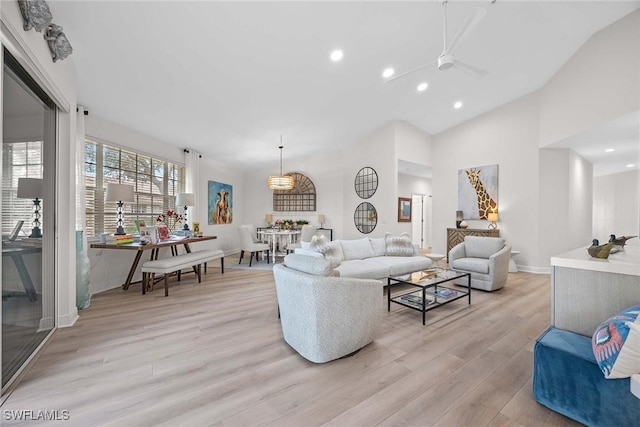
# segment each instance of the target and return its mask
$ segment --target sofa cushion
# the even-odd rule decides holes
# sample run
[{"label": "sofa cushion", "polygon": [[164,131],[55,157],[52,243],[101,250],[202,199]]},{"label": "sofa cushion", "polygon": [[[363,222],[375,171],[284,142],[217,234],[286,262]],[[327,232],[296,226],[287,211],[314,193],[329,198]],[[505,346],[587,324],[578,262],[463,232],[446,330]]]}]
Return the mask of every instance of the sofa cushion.
[{"label": "sofa cushion", "polygon": [[411,273],[430,268],[433,264],[431,260],[423,256],[395,257],[381,256],[369,259],[389,268],[389,276],[396,276]]},{"label": "sofa cushion", "polygon": [[473,258],[470,257],[466,258],[460,258],[452,261],[451,266],[452,269],[461,270],[478,273],[487,274],[489,273],[489,260],[484,258]]},{"label": "sofa cushion", "polygon": [[386,253],[386,244],[384,236],[379,238],[370,238],[370,242],[372,247],[374,251],[374,256],[378,257],[379,256],[384,256]]},{"label": "sofa cushion", "polygon": [[342,262],[335,270],[338,271],[341,277],[371,279],[382,279],[389,276],[389,268],[371,259],[366,259],[364,260],[347,260]]},{"label": "sofa cushion", "polygon": [[334,268],[342,262],[343,258],[342,250],[340,244],[336,241],[329,241],[325,235],[316,236],[314,235],[311,240],[308,246],[309,250],[317,252],[322,254],[324,258],[331,262]]},{"label": "sofa cushion", "polygon": [[624,310],[601,323],[596,329],[592,338],[592,346],[594,354],[600,368],[607,379],[629,377],[633,374],[640,373],[640,303]]},{"label": "sofa cushion", "polygon": [[505,245],[505,239],[495,237],[473,236],[465,236],[464,243],[465,253],[466,257],[479,258],[488,258],[492,255],[500,251]]},{"label": "sofa cushion", "polygon": [[287,255],[284,259],[284,265],[289,268],[305,273],[318,276],[330,276],[334,275],[334,269],[330,261],[323,258],[318,258],[294,253]]},{"label": "sofa cushion", "polygon": [[361,238],[363,239],[349,240],[339,240],[340,244],[342,248],[343,256],[344,261],[353,260],[360,260],[372,257],[374,256],[374,252],[370,242],[368,238]]},{"label": "sofa cushion", "polygon": [[402,233],[398,236],[394,236],[390,233],[386,233],[385,237],[386,249],[386,256],[410,256],[414,255],[414,250],[412,242],[410,237],[408,233]]}]

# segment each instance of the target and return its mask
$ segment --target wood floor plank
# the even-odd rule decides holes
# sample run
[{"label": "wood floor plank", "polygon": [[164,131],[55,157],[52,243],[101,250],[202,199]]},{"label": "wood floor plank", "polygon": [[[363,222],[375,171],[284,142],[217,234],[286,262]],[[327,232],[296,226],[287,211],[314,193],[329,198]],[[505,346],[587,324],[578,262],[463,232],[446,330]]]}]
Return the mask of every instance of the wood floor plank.
[{"label": "wood floor plank", "polygon": [[[387,313],[385,294],[379,297],[384,319],[376,340],[351,357],[319,365],[305,360],[284,342],[278,317],[275,287],[272,271],[228,268],[224,274],[212,267],[199,285],[192,275],[184,275],[181,283],[171,279],[169,298],[160,287],[144,296],[134,286],[128,291],[115,289],[93,296],[91,307],[80,312],[80,318],[74,327],[60,330],[3,406],[3,410],[35,409],[68,410],[71,417],[66,426],[126,426],[187,425],[232,426],[411,425],[570,426],[578,424],[536,403],[531,392],[532,352],[536,337],[550,324],[549,276],[523,273],[510,274],[506,287],[494,293],[473,291],[471,307],[463,300],[427,312],[427,324],[423,327],[420,313],[396,305]],[[3,425],[17,424],[3,419]]]}]

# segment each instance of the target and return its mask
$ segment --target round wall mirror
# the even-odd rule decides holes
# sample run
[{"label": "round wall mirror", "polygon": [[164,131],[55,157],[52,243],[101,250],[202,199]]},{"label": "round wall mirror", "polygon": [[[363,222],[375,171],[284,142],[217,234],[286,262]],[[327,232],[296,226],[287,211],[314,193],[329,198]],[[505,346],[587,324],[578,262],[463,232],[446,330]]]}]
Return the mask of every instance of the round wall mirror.
[{"label": "round wall mirror", "polygon": [[354,222],[356,227],[360,232],[364,234],[368,234],[372,232],[375,228],[377,224],[377,212],[375,208],[372,204],[367,202],[363,202],[357,206],[354,215]]},{"label": "round wall mirror", "polygon": [[364,167],[356,175],[354,184],[355,190],[358,196],[364,199],[368,199],[376,192],[378,185],[378,176],[376,172],[373,168],[369,167]]}]

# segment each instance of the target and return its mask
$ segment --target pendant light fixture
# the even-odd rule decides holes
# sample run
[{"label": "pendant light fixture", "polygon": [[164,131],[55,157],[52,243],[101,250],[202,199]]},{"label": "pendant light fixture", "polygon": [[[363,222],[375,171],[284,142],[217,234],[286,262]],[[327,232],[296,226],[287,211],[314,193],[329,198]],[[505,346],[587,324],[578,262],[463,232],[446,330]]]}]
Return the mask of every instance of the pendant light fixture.
[{"label": "pendant light fixture", "polygon": [[[267,182],[269,189],[276,190],[291,190],[294,186],[294,182],[293,177],[287,175],[283,175],[282,170],[282,152],[283,146],[281,145],[279,146],[280,152],[280,175],[270,175]],[[280,136],[281,142],[282,144],[282,136]]]}]

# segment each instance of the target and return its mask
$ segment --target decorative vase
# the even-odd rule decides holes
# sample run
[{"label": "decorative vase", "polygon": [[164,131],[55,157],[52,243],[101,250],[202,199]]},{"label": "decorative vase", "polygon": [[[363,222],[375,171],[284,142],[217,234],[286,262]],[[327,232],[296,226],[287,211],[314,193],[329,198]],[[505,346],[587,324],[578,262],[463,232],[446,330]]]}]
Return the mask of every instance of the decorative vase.
[{"label": "decorative vase", "polygon": [[90,259],[84,251],[83,238],[83,231],[76,231],[76,305],[79,310],[81,310],[89,307],[91,295],[89,291],[90,275]]},{"label": "decorative vase", "polygon": [[464,220],[460,222],[460,228],[465,229],[468,227],[468,223]]}]

